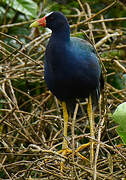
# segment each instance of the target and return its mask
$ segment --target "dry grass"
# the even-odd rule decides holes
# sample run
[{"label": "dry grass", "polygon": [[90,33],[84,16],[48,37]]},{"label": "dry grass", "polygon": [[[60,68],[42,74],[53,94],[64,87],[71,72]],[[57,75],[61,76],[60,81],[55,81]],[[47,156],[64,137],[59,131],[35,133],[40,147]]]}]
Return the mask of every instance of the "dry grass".
[{"label": "dry grass", "polygon": [[[0,66],[0,131],[0,176],[4,179],[32,179],[39,178],[44,180],[49,179],[65,179],[69,180],[78,179],[103,179],[118,180],[126,177],[126,150],[125,146],[116,146],[122,142],[115,129],[118,126],[112,121],[111,114],[118,104],[126,101],[126,88],[120,90],[115,88],[111,83],[111,81],[116,73],[120,72],[120,79],[123,73],[126,73],[126,61],[116,56],[112,59],[110,53],[121,50],[124,51],[126,47],[125,40],[126,29],[119,27],[115,29],[107,28],[107,21],[110,22],[110,19],[104,19],[104,16],[99,13],[101,15],[96,14],[98,20],[93,20],[91,10],[89,4],[86,3],[84,8],[79,0],[81,11],[76,9],[77,14],[67,17],[72,19],[76,18],[76,23],[70,27],[72,28],[73,35],[79,34],[78,29],[85,23],[88,30],[82,32],[86,33],[95,46],[99,54],[103,68],[105,79],[110,79],[105,84],[104,97],[100,105],[101,113],[97,110],[95,113],[95,143],[95,157],[94,164],[92,169],[89,161],[84,161],[78,157],[74,156],[74,161],[71,156],[67,157],[60,155],[56,152],[61,148],[61,144],[63,137],[63,127],[62,110],[57,101],[47,89],[44,82],[43,71],[43,62],[46,40],[50,37],[50,33],[46,32],[35,38],[31,39],[36,32],[36,30],[32,30],[29,43],[24,45],[19,39],[18,37],[10,36],[5,33],[4,29],[9,27],[5,25],[1,28],[2,32],[0,32],[0,53],[1,57]],[[71,148],[74,141],[74,148],[90,140],[89,124],[87,115],[85,113],[85,116],[77,119],[74,127],[74,137],[71,136],[71,129],[72,123],[70,120],[68,132],[69,136],[68,143]],[[90,155],[90,148],[88,147],[80,153],[89,159]],[[65,161],[64,172],[60,173],[60,165],[61,159]],[[7,37],[17,46],[15,48],[12,44],[8,44],[4,41]],[[111,21],[124,21],[126,18],[112,18]],[[107,52],[106,56],[102,56],[103,52]],[[96,39],[99,39],[96,44],[95,41]],[[85,102],[83,106],[87,107]]]}]

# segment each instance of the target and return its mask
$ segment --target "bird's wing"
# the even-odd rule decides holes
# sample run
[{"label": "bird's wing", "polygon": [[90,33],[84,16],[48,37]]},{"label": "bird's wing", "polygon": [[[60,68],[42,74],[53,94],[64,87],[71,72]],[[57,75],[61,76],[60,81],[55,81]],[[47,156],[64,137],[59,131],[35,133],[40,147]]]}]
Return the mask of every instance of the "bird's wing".
[{"label": "bird's wing", "polygon": [[86,40],[75,37],[71,37],[71,41],[75,46],[79,46],[80,48],[84,50],[87,49],[87,51],[92,52],[96,54],[96,51],[94,47],[92,46],[94,45],[92,45],[87,41]]}]

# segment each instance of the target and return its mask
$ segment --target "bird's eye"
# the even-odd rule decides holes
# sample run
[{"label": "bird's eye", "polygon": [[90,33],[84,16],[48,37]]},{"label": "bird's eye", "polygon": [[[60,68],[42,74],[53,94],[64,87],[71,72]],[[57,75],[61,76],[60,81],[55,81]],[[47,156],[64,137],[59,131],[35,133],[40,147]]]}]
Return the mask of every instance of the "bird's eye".
[{"label": "bird's eye", "polygon": [[50,20],[54,20],[54,17],[52,16],[50,16]]}]

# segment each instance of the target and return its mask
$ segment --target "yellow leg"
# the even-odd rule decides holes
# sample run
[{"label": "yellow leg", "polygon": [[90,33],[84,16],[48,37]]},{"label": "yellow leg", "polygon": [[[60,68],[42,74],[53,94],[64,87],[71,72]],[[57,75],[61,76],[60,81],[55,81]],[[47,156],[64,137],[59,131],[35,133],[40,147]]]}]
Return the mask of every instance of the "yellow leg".
[{"label": "yellow leg", "polygon": [[[94,138],[95,137],[94,134],[94,119],[92,107],[92,100],[90,95],[89,98],[87,110],[90,123],[90,132],[91,138]],[[93,167],[94,157],[94,143],[93,139],[91,139],[90,142],[91,142],[90,147],[90,157],[91,167]]]},{"label": "yellow leg", "polygon": [[[72,154],[72,150],[69,148],[68,147],[67,137],[68,121],[68,114],[66,104],[65,102],[62,102],[63,113],[64,121],[64,136],[62,146],[62,150],[58,151],[58,153],[64,155],[64,156],[70,154]],[[90,146],[91,142],[89,142],[89,143],[81,145],[74,153],[78,156],[84,160],[88,160],[87,161],[89,160],[83,156],[78,152],[81,151],[88,146]],[[64,163],[65,162],[61,161],[61,172],[63,172]],[[90,112],[90,105],[88,109],[89,109]],[[91,119],[90,117],[89,119]],[[93,155],[92,156],[93,158]]]},{"label": "yellow leg", "polygon": [[[61,155],[64,155],[68,153],[69,153],[73,152],[68,148],[67,136],[68,122],[68,117],[69,119],[68,114],[66,104],[65,102],[62,102],[63,113],[64,123],[64,137],[62,145],[62,150],[58,152],[61,153],[63,154]],[[64,163],[62,160],[61,165],[61,173],[63,171]]]},{"label": "yellow leg", "polygon": [[64,149],[68,148],[67,137],[68,121],[68,114],[66,104],[65,102],[62,102],[63,111],[64,123],[64,138],[62,146],[62,149]]}]

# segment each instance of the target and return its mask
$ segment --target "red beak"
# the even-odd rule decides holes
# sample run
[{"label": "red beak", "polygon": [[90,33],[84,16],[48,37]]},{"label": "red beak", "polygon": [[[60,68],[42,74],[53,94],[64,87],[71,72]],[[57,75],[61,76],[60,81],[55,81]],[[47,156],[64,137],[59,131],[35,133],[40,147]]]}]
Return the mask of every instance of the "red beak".
[{"label": "red beak", "polygon": [[41,26],[46,27],[46,16],[44,16],[44,17],[34,22],[29,26],[31,27],[36,27]]},{"label": "red beak", "polygon": [[38,20],[39,25],[45,27],[46,27],[46,16],[44,16],[44,17]]}]

